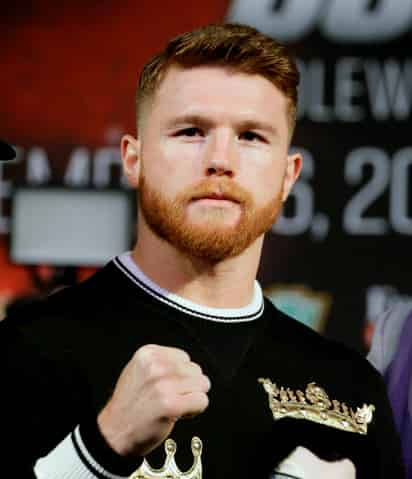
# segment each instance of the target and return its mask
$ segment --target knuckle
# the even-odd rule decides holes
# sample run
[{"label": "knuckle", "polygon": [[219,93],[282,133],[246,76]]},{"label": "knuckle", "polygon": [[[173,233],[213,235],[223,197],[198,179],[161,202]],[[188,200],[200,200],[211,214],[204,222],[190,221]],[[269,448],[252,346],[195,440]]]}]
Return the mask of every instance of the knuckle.
[{"label": "knuckle", "polygon": [[208,407],[209,403],[209,399],[207,395],[208,394],[201,394],[200,399],[199,397],[200,409],[203,411]]},{"label": "knuckle", "polygon": [[167,374],[167,370],[168,368],[167,364],[163,359],[158,347],[154,345],[145,345],[139,349],[136,353],[136,359],[139,365],[142,369],[147,378],[152,379],[160,378]]},{"label": "knuckle", "polygon": [[203,375],[202,377],[204,385],[205,391],[206,392],[210,390],[211,386],[211,382],[207,375]]},{"label": "knuckle", "polygon": [[190,362],[191,360],[190,355],[185,351],[181,349],[179,350],[182,358],[182,360]]},{"label": "knuckle", "polygon": [[160,402],[161,408],[163,414],[162,415],[168,418],[171,418],[179,416],[179,409],[178,404],[175,398],[174,398],[169,395],[164,395],[160,398]]},{"label": "knuckle", "polygon": [[206,393],[199,392],[197,393],[193,393],[191,399],[190,409],[193,414],[197,414],[203,412],[208,407],[209,403],[209,399]]},{"label": "knuckle", "polygon": [[154,357],[156,356],[156,349],[154,345],[148,344],[139,348],[135,353],[135,358],[143,364],[146,364],[152,362]]},{"label": "knuckle", "polygon": [[167,373],[167,368],[165,364],[159,361],[153,360],[155,361],[153,361],[146,365],[146,373],[149,378],[153,380],[155,380],[164,377]]},{"label": "knuckle", "polygon": [[201,374],[203,373],[202,369],[199,364],[195,363],[196,362],[191,362],[191,366],[194,372],[194,373]]},{"label": "knuckle", "polygon": [[152,386],[153,393],[154,395],[160,403],[162,405],[165,400],[166,397],[167,399],[167,392],[164,381],[160,379],[153,381]]}]

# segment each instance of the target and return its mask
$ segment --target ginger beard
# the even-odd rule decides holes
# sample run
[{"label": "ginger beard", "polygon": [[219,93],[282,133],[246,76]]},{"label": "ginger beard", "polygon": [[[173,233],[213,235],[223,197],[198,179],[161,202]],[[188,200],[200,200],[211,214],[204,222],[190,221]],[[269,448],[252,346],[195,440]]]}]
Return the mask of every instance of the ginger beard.
[{"label": "ginger beard", "polygon": [[[263,206],[257,208],[250,194],[231,180],[206,179],[183,191],[171,200],[167,198],[158,190],[148,183],[142,171],[139,186],[139,204],[140,210],[149,228],[158,236],[186,255],[212,263],[216,263],[228,258],[239,255],[259,237],[270,229],[280,212],[282,205],[282,190]],[[186,210],[189,204],[197,198],[205,197],[217,191],[238,204],[241,210],[239,220],[233,225],[229,226],[223,223],[226,212],[213,207],[203,223],[189,221],[187,217]]]}]

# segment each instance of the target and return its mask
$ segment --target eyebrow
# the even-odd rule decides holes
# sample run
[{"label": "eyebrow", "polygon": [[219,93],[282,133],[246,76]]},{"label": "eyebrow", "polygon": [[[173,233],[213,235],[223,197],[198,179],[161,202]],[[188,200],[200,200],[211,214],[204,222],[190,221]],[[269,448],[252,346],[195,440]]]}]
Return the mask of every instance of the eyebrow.
[{"label": "eyebrow", "polygon": [[[215,122],[207,117],[200,114],[183,114],[183,115],[175,117],[168,121],[168,126],[171,127],[181,124],[193,124],[198,125],[205,128],[209,128],[213,126]],[[258,130],[267,132],[274,135],[278,134],[277,128],[270,124],[256,119],[247,119],[239,122],[238,121],[237,128],[241,130]]]},{"label": "eyebrow", "polygon": [[271,133],[271,134],[275,135],[279,134],[277,128],[270,124],[259,120],[246,120],[244,121],[239,123],[239,126],[244,130],[260,130]]},{"label": "eyebrow", "polygon": [[194,124],[205,127],[209,127],[213,126],[214,122],[208,118],[199,114],[182,114],[184,115],[177,116],[173,118],[168,121],[168,126],[175,126],[181,124]]}]

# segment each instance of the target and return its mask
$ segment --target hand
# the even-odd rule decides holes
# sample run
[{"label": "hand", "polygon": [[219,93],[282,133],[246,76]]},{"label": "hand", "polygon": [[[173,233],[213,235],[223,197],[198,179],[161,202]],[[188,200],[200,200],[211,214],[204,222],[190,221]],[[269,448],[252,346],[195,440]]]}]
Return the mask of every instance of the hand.
[{"label": "hand", "polygon": [[145,345],[136,351],[132,358],[123,370],[117,382],[113,395],[99,415],[97,420],[100,431],[112,449],[121,455],[133,455],[144,456],[163,442],[171,432],[176,421],[183,417],[194,416],[204,411],[208,405],[207,393],[210,388],[210,381],[202,372],[200,366],[193,362],[185,351],[174,348],[155,345]]}]

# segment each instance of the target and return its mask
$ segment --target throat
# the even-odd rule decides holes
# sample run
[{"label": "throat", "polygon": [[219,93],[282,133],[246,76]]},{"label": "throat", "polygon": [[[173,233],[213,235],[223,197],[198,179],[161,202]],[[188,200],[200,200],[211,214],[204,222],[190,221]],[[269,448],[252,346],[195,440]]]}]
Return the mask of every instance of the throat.
[{"label": "throat", "polygon": [[234,278],[229,281],[227,278],[222,278],[217,275],[203,274],[193,278],[189,281],[185,282],[175,293],[193,302],[213,308],[242,308],[246,307],[253,301],[254,291],[254,282],[250,282],[247,286],[243,283],[242,285]]},{"label": "throat", "polygon": [[256,275],[259,261],[261,246],[261,241],[256,241],[239,255],[215,263],[187,255],[168,242],[160,238],[142,224],[139,234],[139,239],[131,255],[132,259],[138,268],[152,281],[161,288],[194,303],[211,308],[244,308],[253,302],[256,288]]}]

